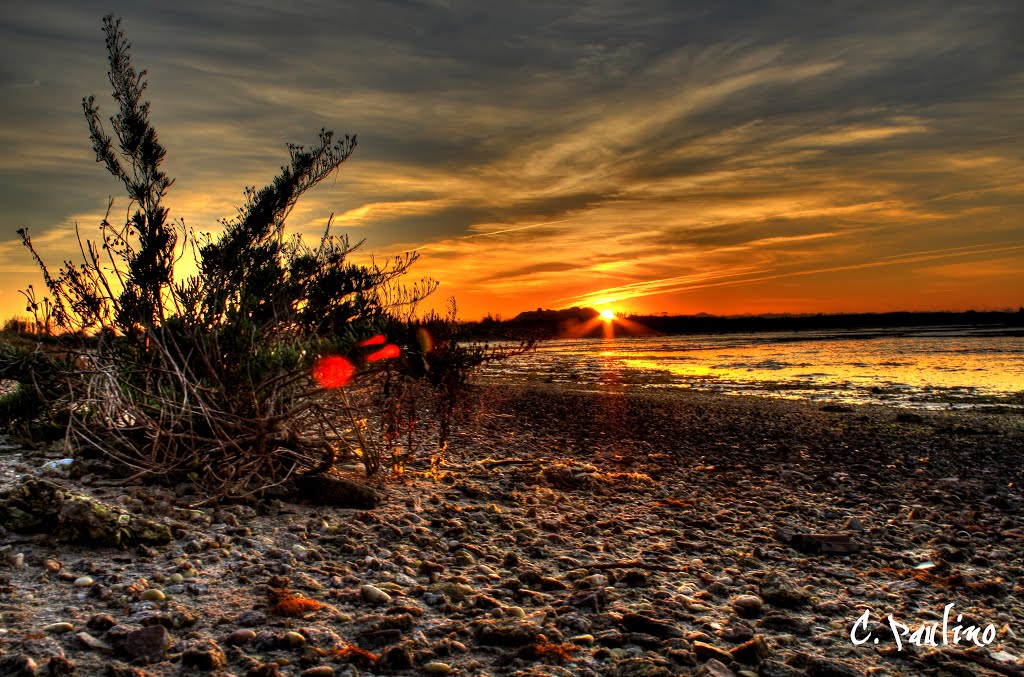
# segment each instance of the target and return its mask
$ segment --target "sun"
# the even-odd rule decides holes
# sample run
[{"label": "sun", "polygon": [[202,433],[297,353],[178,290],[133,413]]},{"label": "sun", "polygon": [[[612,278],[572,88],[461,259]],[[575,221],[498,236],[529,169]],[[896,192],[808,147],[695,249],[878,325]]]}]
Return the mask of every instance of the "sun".
[{"label": "sun", "polygon": [[615,315],[614,311],[608,309],[600,311],[600,315],[604,321],[610,321],[614,319]]}]

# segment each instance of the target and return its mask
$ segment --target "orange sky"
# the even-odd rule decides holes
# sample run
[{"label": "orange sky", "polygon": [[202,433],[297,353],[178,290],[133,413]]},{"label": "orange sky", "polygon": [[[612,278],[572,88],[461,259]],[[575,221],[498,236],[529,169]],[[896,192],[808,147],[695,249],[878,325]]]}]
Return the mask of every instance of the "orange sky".
[{"label": "orange sky", "polygon": [[[312,142],[321,126],[359,134],[359,148],[338,176],[309,194],[291,216],[290,227],[316,237],[326,218],[379,257],[415,249],[422,256],[413,272],[442,282],[432,303],[440,308],[454,294],[463,318],[580,304],[644,313],[754,313],[1016,308],[1024,304],[1024,53],[1011,27],[1024,23],[1019,4],[907,3],[872,15],[835,6],[788,12],[728,3],[650,3],[630,9],[618,3],[510,7],[487,14],[438,5],[400,7],[380,4],[336,24],[321,20],[335,5],[285,12],[255,4],[218,8],[191,2],[164,13],[126,8],[123,20],[137,66],[148,69],[154,122],[169,153],[165,168],[177,180],[167,199],[172,214],[198,230],[217,229],[217,219],[233,215],[244,186],[266,184],[286,158],[285,141]],[[93,158],[78,101],[92,92],[110,114],[99,18],[107,9],[69,1],[63,11],[19,7],[0,28],[2,155],[0,162],[0,317],[24,310],[16,290],[39,279],[13,232],[26,225],[51,265],[74,255],[73,225],[92,235],[115,185]],[[275,39],[289,49],[267,49]]]}]

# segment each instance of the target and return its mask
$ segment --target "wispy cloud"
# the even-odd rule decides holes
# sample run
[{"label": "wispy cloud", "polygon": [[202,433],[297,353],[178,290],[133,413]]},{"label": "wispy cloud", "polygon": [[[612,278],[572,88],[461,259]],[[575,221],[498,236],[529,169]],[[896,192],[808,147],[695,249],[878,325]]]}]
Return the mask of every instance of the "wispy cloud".
[{"label": "wispy cloud", "polygon": [[[172,6],[139,5],[123,15],[137,64],[149,70],[154,120],[169,153],[166,169],[178,179],[168,199],[174,214],[202,231],[233,214],[245,186],[267,183],[286,158],[284,143],[311,141],[321,125],[359,134],[359,148],[337,179],[311,193],[291,216],[294,229],[318,234],[329,217],[376,253],[421,250],[418,272],[442,280],[442,296],[455,293],[468,316],[612,298],[647,311],[853,310],[885,305],[928,308],[945,299],[961,305],[1021,305],[1020,294],[984,271],[986,261],[1019,262],[1024,220],[1024,162],[1019,152],[1024,53],[1015,27],[1024,25],[1024,7],[1012,0],[978,3],[911,1],[890,6],[843,3],[807,6],[729,2],[513,2],[485,10],[443,3],[307,3],[287,9],[265,1],[218,4],[184,0]],[[118,187],[93,161],[78,102],[94,91],[109,114],[99,18],[108,9],[96,0],[58,2],[11,7],[0,30],[0,188],[0,272],[5,282],[32,269],[15,243],[14,230],[23,225],[50,236],[53,260],[75,254],[66,236],[77,214],[84,229]],[[977,274],[946,275],[941,299],[932,301],[939,261],[976,263]]]}]

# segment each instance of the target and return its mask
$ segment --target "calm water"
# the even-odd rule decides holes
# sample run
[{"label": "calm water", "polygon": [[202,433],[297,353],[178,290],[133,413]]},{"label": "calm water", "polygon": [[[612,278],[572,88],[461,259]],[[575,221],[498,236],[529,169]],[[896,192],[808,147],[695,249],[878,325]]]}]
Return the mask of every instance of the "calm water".
[{"label": "calm water", "polygon": [[1024,333],[950,327],[917,329],[670,336],[612,339],[569,339],[546,342],[536,351],[489,367],[481,374],[525,381],[545,381],[594,388],[693,388],[724,393],[751,394],[847,403],[874,402],[924,408],[1001,405],[1024,408]]}]

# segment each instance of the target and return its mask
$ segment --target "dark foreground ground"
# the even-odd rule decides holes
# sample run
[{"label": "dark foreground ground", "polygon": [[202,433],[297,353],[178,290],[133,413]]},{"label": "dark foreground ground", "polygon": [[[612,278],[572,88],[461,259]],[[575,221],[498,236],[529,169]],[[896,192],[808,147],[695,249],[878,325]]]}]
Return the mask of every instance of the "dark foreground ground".
[{"label": "dark foreground ground", "polygon": [[[425,477],[425,463],[389,490],[388,501],[371,512],[272,502],[199,511],[187,509],[174,489],[73,481],[48,473],[60,485],[169,525],[175,537],[169,544],[116,549],[60,545],[48,534],[0,534],[0,673],[104,675],[232,674],[237,675],[687,675],[1024,674],[1024,501],[1020,489],[1024,443],[1024,414],[955,412],[912,414],[867,407],[828,411],[805,403],[682,392],[669,395],[585,394],[554,388],[491,385],[476,392],[477,411],[455,435],[441,478]],[[60,454],[10,448],[0,454],[0,485],[10,486]],[[840,553],[815,554],[781,539],[800,532],[834,536]],[[984,648],[963,635],[971,626],[992,627]],[[897,644],[887,616],[908,628]],[[935,625],[934,647],[921,631]],[[952,603],[949,619],[943,635],[943,610]]]}]

